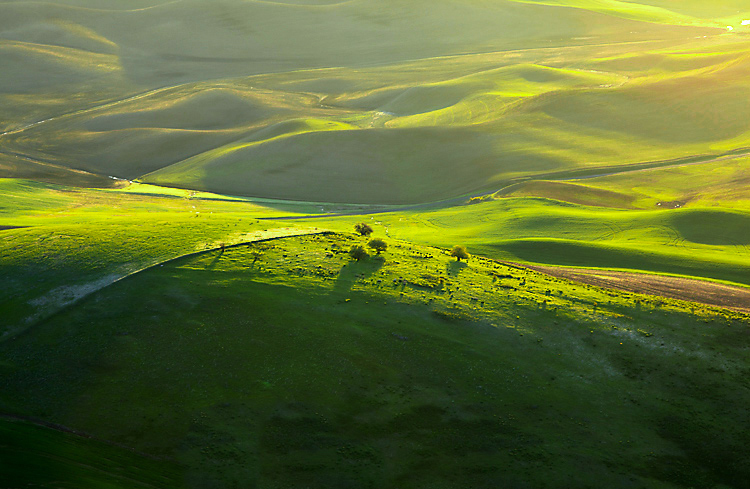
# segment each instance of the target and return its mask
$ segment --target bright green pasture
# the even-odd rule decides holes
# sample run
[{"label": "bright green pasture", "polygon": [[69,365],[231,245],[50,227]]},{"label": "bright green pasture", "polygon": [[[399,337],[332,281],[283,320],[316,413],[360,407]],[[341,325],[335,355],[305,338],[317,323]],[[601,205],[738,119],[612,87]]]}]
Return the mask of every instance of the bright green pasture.
[{"label": "bright green pasture", "polygon": [[[603,291],[472,257],[468,264],[456,262],[443,250],[387,239],[388,251],[358,263],[348,258],[347,249],[366,240],[348,234],[286,239],[186,258],[137,274],[102,290],[0,346],[0,410],[76,427],[100,438],[179,462],[186,487],[374,488],[611,487],[647,486],[656,488],[738,486],[748,479],[746,435],[748,392],[741,380],[749,367],[739,340],[749,327],[746,318],[688,304]],[[33,458],[42,451],[13,438],[4,445],[28,447]],[[152,470],[135,460],[125,472]],[[40,469],[41,478],[58,466]]]},{"label": "bright green pasture", "polygon": [[637,2],[614,0],[511,0],[521,3],[572,7],[628,19],[667,24],[682,25],[702,25],[716,27],[723,27],[730,25],[742,27],[741,22],[750,18],[750,9],[746,3],[741,0],[735,0],[715,2],[708,2],[697,0],[692,0],[675,2],[668,0],[642,0]]},{"label": "bright green pasture", "polygon": [[[540,198],[527,197],[489,200],[476,204],[433,210],[419,210],[371,216],[367,219],[379,232],[398,239],[444,247],[460,244],[467,245],[470,251],[490,257],[511,260],[572,266],[627,269],[699,277],[750,285],[750,213],[745,210],[706,208],[628,210],[579,205]],[[362,218],[348,217],[332,221],[325,226],[346,229]]]},{"label": "bright green pasture", "polygon": [[714,207],[727,209],[746,210],[750,209],[750,158],[695,165],[689,165],[603,177],[578,182],[590,188],[632,195],[634,205],[643,208],[654,208],[664,206],[673,207],[677,205],[684,207]]}]

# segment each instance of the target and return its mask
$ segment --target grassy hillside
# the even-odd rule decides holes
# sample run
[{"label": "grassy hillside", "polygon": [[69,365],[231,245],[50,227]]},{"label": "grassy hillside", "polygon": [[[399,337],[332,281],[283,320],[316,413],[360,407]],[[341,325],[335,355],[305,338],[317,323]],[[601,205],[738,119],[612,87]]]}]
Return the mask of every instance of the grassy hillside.
[{"label": "grassy hillside", "polygon": [[[750,12],[743,1],[601,0],[55,0],[46,3],[0,0],[0,424],[0,487],[186,488],[402,488],[745,488],[750,477],[750,427],[747,343],[750,321],[742,302],[750,285]],[[388,249],[355,261],[349,250],[370,240],[351,233],[357,222],[368,222]],[[695,277],[670,298],[598,288],[594,284],[664,295],[678,287],[673,276]],[[459,262],[449,254],[453,245],[467,245],[471,259]],[[679,298],[737,307],[731,311]]]},{"label": "grassy hillside", "polygon": [[[0,2],[0,53],[14,67],[0,89],[5,134],[0,139],[4,159],[25,158],[23,165],[1,164],[0,176],[44,178],[69,185],[76,177],[59,167],[177,187],[258,197],[330,202],[397,204],[430,201],[497,188],[519,176],[722,152],[748,146],[746,41],[741,25],[729,35],[711,19],[685,23],[679,15],[667,23],[590,11],[588,4],[569,7],[511,2],[404,2],[211,2],[193,1],[138,4],[124,10],[121,4],[54,3],[40,21],[36,4]],[[373,181],[370,187],[354,188],[352,181]]]},{"label": "grassy hillside", "polygon": [[[277,210],[238,198],[141,185],[112,190],[84,190],[5,179],[0,208],[3,317],[11,322],[0,342],[0,411],[83,431],[90,441],[15,423],[0,430],[0,448],[25,463],[0,471],[15,487],[32,480],[25,472],[33,465],[36,484],[88,480],[102,487],[119,487],[125,477],[164,487],[329,487],[496,487],[500,484],[535,487],[625,487],[633,483],[657,487],[739,487],[745,478],[746,434],[726,428],[743,420],[748,391],[740,380],[748,368],[740,346],[749,324],[745,316],[689,303],[602,290],[473,257],[467,265],[450,258],[445,249],[411,244],[396,237],[447,247],[465,242],[472,252],[556,263],[586,259],[587,266],[647,268],[743,282],[747,213],[720,209],[630,210],[583,206],[531,197],[503,199],[433,211],[410,211],[372,216],[376,233],[390,245],[383,254],[354,263],[346,251],[368,240],[346,233],[282,239],[222,250],[216,247],[283,232],[328,227],[347,229],[362,216],[283,222],[255,220],[335,209],[307,204],[276,203]],[[76,462],[100,442],[111,445],[82,468]],[[665,242],[666,226],[683,241]],[[203,249],[210,251],[172,261],[168,259]],[[118,281],[120,277],[153,264],[157,266]],[[731,242],[718,231],[732,228]]]},{"label": "grassy hillside", "polygon": [[[548,197],[515,197],[435,210],[411,210],[372,216],[368,221],[387,230],[390,237],[444,247],[462,243],[481,255],[507,260],[572,266],[625,269],[708,278],[749,285],[750,271],[748,267],[750,216],[747,211],[701,207],[673,209],[674,205],[654,206],[648,210],[611,209],[613,203],[620,207],[623,202],[631,202],[634,198],[614,191],[578,192],[576,183],[567,195],[574,195],[573,201],[586,199],[585,206],[549,199],[565,197],[549,190],[551,186],[543,186],[540,193]],[[328,226],[348,230],[360,217],[342,217],[332,221]]]},{"label": "grassy hillside", "polygon": [[81,428],[100,438],[180,461],[187,487],[393,487],[496,487],[499,483],[533,487],[624,487],[634,483],[651,487],[740,486],[746,478],[744,434],[728,427],[744,423],[748,390],[735,382],[748,368],[736,339],[746,334],[747,320],[681,304],[604,292],[478,259],[459,264],[440,250],[391,241],[384,255],[353,263],[345,250],[362,239],[342,235],[280,240],[250,247],[216,251],[160,267],[115,284],[0,347],[5,361],[0,370],[2,408]]}]

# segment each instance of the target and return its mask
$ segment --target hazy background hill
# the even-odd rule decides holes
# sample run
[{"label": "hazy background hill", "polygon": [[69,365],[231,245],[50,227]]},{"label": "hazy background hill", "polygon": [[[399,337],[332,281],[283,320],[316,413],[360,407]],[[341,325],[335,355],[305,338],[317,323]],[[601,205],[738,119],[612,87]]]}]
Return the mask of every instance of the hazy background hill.
[{"label": "hazy background hill", "polygon": [[[749,146],[747,59],[748,45],[740,2],[726,2],[712,12],[696,3],[647,2],[624,9],[621,2],[562,2],[375,0],[340,2],[308,1],[284,2],[187,0],[167,2],[0,2],[0,62],[4,67],[0,96],[0,174],[69,182],[109,175],[172,186],[243,195],[300,200],[394,204],[432,201],[475,192],[494,190],[521,176],[730,151]],[[738,27],[729,35],[723,26],[731,20]]]}]

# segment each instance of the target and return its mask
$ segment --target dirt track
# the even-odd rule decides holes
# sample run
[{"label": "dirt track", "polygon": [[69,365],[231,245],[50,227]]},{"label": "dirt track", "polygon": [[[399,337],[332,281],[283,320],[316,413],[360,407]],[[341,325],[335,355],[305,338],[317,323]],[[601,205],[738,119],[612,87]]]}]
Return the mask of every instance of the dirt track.
[{"label": "dirt track", "polygon": [[653,295],[717,306],[742,312],[750,313],[750,288],[736,287],[699,280],[639,273],[566,268],[556,267],[525,265],[526,268],[538,271],[546,274],[596,286],[638,293]]}]

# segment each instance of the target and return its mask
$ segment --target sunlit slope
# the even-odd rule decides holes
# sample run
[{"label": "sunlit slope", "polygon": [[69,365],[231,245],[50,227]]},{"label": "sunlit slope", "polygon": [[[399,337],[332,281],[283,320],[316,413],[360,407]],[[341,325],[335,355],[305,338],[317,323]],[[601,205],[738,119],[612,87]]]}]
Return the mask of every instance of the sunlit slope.
[{"label": "sunlit slope", "polygon": [[586,205],[617,208],[666,209],[681,207],[715,207],[731,209],[750,209],[750,158],[738,158],[706,163],[685,164],[666,168],[649,169],[580,180],[558,181],[531,181],[510,186],[502,192],[502,196],[533,196]]},{"label": "sunlit slope", "polygon": [[[146,176],[144,180],[165,185],[183,186],[221,192],[322,201],[331,200],[390,203],[434,201],[471,192],[496,189],[521,176],[553,174],[575,169],[715,154],[750,146],[750,91],[746,52],[734,45],[730,51],[705,54],[688,51],[652,54],[673,69],[660,69],[655,73],[591,70],[621,59],[630,63],[630,54],[582,62],[580,69],[523,64],[485,70],[475,74],[425,84],[397,85],[345,94],[323,94],[325,105],[360,111],[360,120],[348,114],[348,125],[326,126],[326,131],[307,131],[272,140],[234,143]],[[370,182],[358,189],[351,188],[355,181]],[[317,184],[300,188],[302,180]],[[357,86],[354,77],[348,86]],[[649,67],[647,59],[640,66]]]},{"label": "sunlit slope", "polygon": [[709,25],[722,27],[734,24],[739,26],[743,20],[750,20],[750,8],[743,0],[734,0],[715,2],[708,2],[696,0],[681,1],[665,0],[640,0],[636,2],[632,1],[608,0],[512,0],[520,3],[541,5],[560,6],[583,9],[623,18],[658,23],[678,25]]},{"label": "sunlit slope", "polygon": [[[477,204],[430,211],[413,211],[373,216],[371,222],[388,229],[389,236],[410,241],[446,247],[461,243],[480,254],[506,260],[584,267],[624,269],[698,277],[750,285],[750,212],[727,209],[691,208],[683,209],[626,210],[580,205],[539,198],[516,198],[485,201]],[[622,201],[623,194],[591,191],[588,195],[600,198],[599,205]],[[357,220],[353,218],[339,218],[339,224],[328,224],[347,229]]]},{"label": "sunlit slope", "polygon": [[[694,487],[696,479],[710,485],[740,486],[748,477],[746,433],[732,427],[747,420],[748,391],[741,380],[748,364],[741,342],[748,328],[745,317],[684,303],[605,291],[474,258],[468,264],[456,262],[442,250],[389,240],[389,250],[355,264],[345,251],[363,239],[347,233],[290,239],[187,258],[140,274],[114,285],[11,340],[0,342],[0,409],[74,427],[153,456],[167,457],[181,463],[186,487],[374,487],[494,488],[501,484],[559,487],[625,487],[634,482],[652,488]],[[32,456],[44,451],[44,446],[29,447]]]}]

